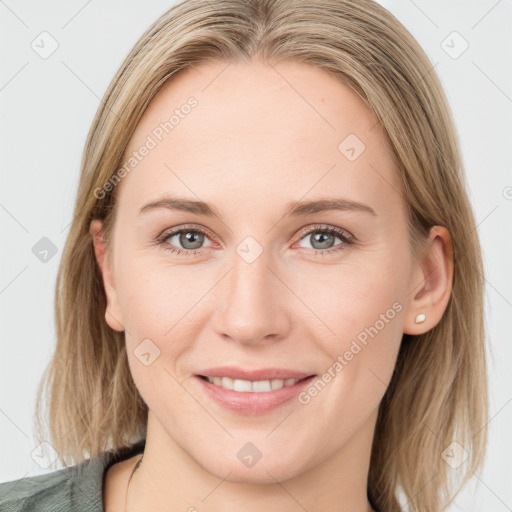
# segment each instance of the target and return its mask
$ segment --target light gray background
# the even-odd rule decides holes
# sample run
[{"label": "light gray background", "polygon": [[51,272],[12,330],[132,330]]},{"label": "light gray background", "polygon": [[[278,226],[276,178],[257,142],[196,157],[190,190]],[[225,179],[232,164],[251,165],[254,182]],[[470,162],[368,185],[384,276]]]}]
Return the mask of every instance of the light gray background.
[{"label": "light gray background", "polygon": [[[2,185],[0,191],[0,224],[2,231],[0,294],[1,341],[0,372],[0,481],[7,481],[60,469],[59,463],[42,469],[31,457],[35,444],[32,435],[32,419],[37,384],[54,348],[53,298],[56,273],[72,215],[82,150],[86,135],[103,94],[119,65],[143,31],[161,14],[172,5],[173,1],[43,1],[0,0],[0,128]],[[463,151],[472,203],[475,211],[486,264],[486,318],[489,341],[490,443],[485,470],[467,485],[449,510],[501,512],[512,509],[511,463],[512,391],[512,346],[508,320],[512,312],[511,245],[512,195],[511,148],[512,138],[512,1],[380,0],[413,34],[427,53],[443,83],[455,117]],[[56,51],[44,60],[31,47],[31,42],[45,30],[59,43]],[[447,54],[441,44],[455,30],[469,43],[469,48],[456,59]],[[44,264],[31,250],[42,237],[50,238],[58,252]],[[462,42],[450,38],[446,41],[457,50]]]}]

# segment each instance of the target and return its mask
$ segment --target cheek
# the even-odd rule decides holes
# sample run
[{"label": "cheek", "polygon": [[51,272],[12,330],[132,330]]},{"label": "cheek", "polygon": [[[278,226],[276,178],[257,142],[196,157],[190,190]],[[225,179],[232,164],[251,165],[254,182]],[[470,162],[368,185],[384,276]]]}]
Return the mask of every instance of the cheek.
[{"label": "cheek", "polygon": [[128,355],[133,378],[143,397],[159,396],[162,384],[169,385],[168,391],[176,397],[182,397],[180,386],[173,378],[181,382],[185,375],[184,364],[185,355],[192,350],[202,324],[201,316],[204,312],[201,301],[211,288],[212,277],[207,270],[199,271],[183,265],[171,265],[161,258],[159,261],[141,256],[138,261],[134,259],[125,267],[123,285],[120,295],[120,303],[126,328],[125,332]]},{"label": "cheek", "polygon": [[191,329],[194,324],[194,302],[198,302],[194,294],[179,292],[187,284],[180,282],[175,271],[162,272],[154,268],[133,269],[130,285],[125,288],[124,301],[122,305],[123,315],[127,318],[125,336],[130,368],[134,381],[143,399],[151,409],[158,411],[169,406],[168,402],[162,399],[163,395],[172,396],[172,408],[181,408],[187,406],[187,399],[181,384],[183,377],[179,367],[183,354],[190,350],[193,334]]},{"label": "cheek", "polygon": [[[316,279],[309,279],[309,288],[302,284],[302,289],[298,294],[315,314],[308,323],[312,334],[327,361],[325,371],[335,376],[327,386],[333,391],[327,393],[336,404],[336,410],[344,410],[345,399],[351,403],[350,407],[363,407],[365,411],[377,404],[385,390],[393,372],[403,333],[404,298],[407,293],[407,261],[385,248],[365,255],[354,262],[347,258],[344,265],[319,273]],[[323,335],[313,334],[313,325],[320,329]]]},{"label": "cheek", "polygon": [[386,389],[393,373],[403,334],[403,322],[405,311],[405,298],[407,294],[407,261],[383,257],[379,266],[375,266],[371,272],[368,268],[354,268],[346,276],[346,293],[332,294],[331,316],[336,334],[334,342],[324,346],[332,361],[338,361],[337,370],[341,378],[336,379],[339,392],[337,399],[344,401],[349,397],[356,408],[360,408],[363,415],[377,405]]},{"label": "cheek", "polygon": [[211,286],[211,277],[206,270],[197,269],[167,262],[163,256],[156,258],[151,255],[142,254],[126,263],[122,271],[121,284],[119,296],[120,304],[128,329],[139,335],[150,336],[161,339],[171,335],[175,329],[181,329],[189,323],[195,305]]},{"label": "cheek", "polygon": [[322,340],[322,348],[332,362],[339,361],[338,371],[343,373],[345,378],[355,386],[358,382],[363,383],[373,381],[380,387],[378,380],[387,384],[393,370],[402,335],[402,322],[404,307],[393,293],[387,289],[374,286],[369,290],[370,296],[362,298],[344,297],[333,299],[331,305],[330,325],[335,334]]},{"label": "cheek", "polygon": [[395,367],[396,359],[403,333],[402,327],[405,308],[400,301],[401,296],[394,288],[376,280],[370,283],[362,279],[356,293],[332,293],[328,296],[332,299],[325,307],[322,318],[332,331],[325,336],[316,336],[318,347],[326,356],[326,365],[319,377],[321,382],[317,387],[318,391],[312,389],[308,390],[308,396],[303,396],[304,403],[312,402],[315,414],[324,419],[326,424],[333,423],[337,425],[332,434],[340,439],[350,436],[354,433],[354,429],[363,424],[370,414],[376,410],[388,386]]},{"label": "cheek", "polygon": [[348,341],[360,335],[360,339],[364,343],[366,333],[369,338],[368,328],[374,336],[396,338],[396,333],[400,333],[401,326],[400,313],[405,307],[403,301],[405,285],[404,274],[392,268],[393,262],[386,263],[383,257],[380,261],[352,263],[348,261],[341,265],[307,276],[305,272],[298,274],[293,282],[294,290],[303,300],[313,314],[311,322],[319,323],[326,340],[332,340],[335,345],[343,344],[343,340]]}]

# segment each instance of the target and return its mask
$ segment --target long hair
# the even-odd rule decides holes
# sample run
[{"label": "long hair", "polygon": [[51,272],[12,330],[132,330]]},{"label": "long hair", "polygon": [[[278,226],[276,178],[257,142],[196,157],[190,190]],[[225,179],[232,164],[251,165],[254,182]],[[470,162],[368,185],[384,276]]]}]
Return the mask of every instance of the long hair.
[{"label": "long hair", "polygon": [[[164,13],[139,39],[115,75],[98,108],[85,145],[73,218],[62,256],[55,289],[56,349],[39,385],[35,419],[39,437],[52,443],[64,465],[81,461],[104,450],[123,448],[145,434],[148,408],[137,391],[129,369],[123,333],[112,330],[105,321],[106,298],[89,231],[91,219],[103,219],[108,257],[111,230],[115,220],[117,187],[103,187],[118,175],[124,152],[138,122],[152,98],[173,75],[188,66],[210,60],[228,63],[249,62],[255,57],[271,65],[287,61],[307,63],[330,73],[352,89],[374,113],[392,151],[408,211],[409,244],[418,253],[432,225],[443,225],[450,231],[453,246],[454,272],[451,296],[441,321],[426,333],[415,336],[404,334],[391,382],[380,404],[370,463],[368,493],[381,511],[399,510],[402,497],[418,512],[437,512],[453,498],[452,488],[456,482],[461,487],[483,463],[487,438],[487,391],[483,303],[484,283],[482,256],[473,213],[466,189],[466,179],[451,111],[433,66],[415,39],[391,13],[372,0],[185,0]],[[468,457],[456,471],[445,460],[454,446]],[[47,406],[48,437],[44,432],[43,397]]]}]

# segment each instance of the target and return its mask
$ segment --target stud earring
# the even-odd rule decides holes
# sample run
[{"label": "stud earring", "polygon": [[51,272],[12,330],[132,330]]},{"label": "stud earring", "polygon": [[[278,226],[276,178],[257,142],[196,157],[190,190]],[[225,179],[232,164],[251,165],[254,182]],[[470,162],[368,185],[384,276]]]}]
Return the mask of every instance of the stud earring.
[{"label": "stud earring", "polygon": [[415,320],[416,323],[421,323],[425,320],[426,316],[422,313],[420,314],[418,314]]}]

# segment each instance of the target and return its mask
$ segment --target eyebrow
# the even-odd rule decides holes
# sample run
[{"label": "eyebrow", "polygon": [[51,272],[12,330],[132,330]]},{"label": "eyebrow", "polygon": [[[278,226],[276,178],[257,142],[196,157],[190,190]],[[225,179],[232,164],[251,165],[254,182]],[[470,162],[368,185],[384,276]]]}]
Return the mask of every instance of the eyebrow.
[{"label": "eyebrow", "polygon": [[[326,198],[308,201],[294,201],[287,203],[284,216],[300,217],[331,210],[350,211],[359,211],[369,213],[374,216],[378,216],[375,210],[365,203],[358,202],[343,198]],[[161,208],[183,211],[194,214],[211,217],[215,216],[220,217],[215,208],[209,203],[177,197],[167,197],[162,199],[148,203],[141,207],[139,211],[139,215],[150,210]]]}]

